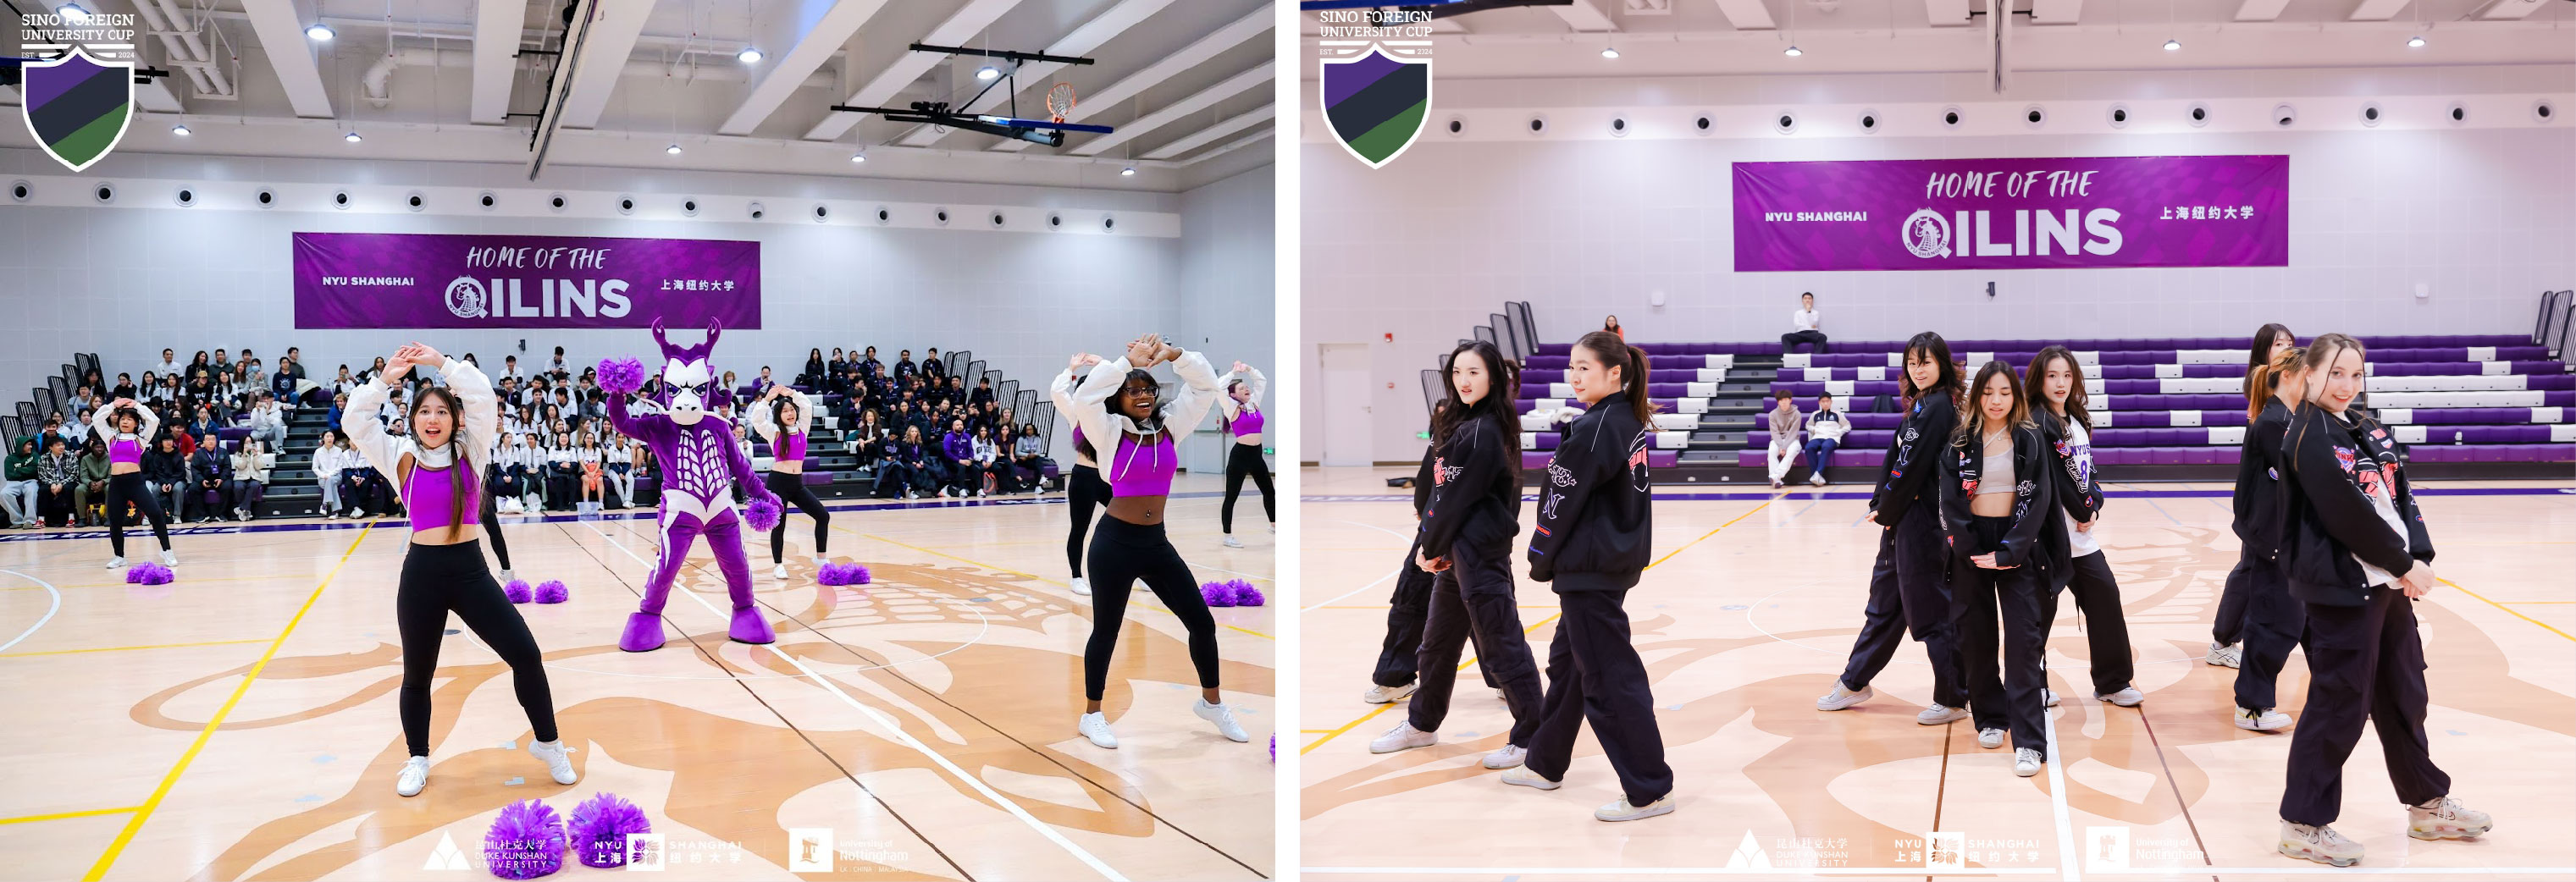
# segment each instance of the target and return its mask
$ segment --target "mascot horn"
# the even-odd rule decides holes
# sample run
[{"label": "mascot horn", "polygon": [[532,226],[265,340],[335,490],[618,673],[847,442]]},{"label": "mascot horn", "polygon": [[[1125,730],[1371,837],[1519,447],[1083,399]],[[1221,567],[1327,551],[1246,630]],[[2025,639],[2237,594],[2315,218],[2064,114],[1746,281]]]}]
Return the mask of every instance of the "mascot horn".
[{"label": "mascot horn", "polygon": [[704,534],[725,578],[732,605],[730,636],[741,643],[773,643],[775,633],[753,600],[752,581],[743,544],[744,519],[729,505],[737,481],[752,500],[746,516],[754,530],[765,531],[775,524],[780,511],[778,499],[758,479],[751,464],[736,445],[730,421],[709,412],[730,397],[730,390],[714,388],[717,374],[708,361],[721,330],[720,322],[709,321],[707,341],[695,347],[676,346],[668,341],[659,318],[651,327],[664,359],[661,375],[667,396],[662,414],[630,414],[627,401],[642,384],[642,364],[633,358],[601,362],[599,380],[607,390],[609,420],[618,431],[648,446],[662,470],[658,519],[662,550],[637,613],[631,615],[619,643],[622,649],[633,652],[651,651],[664,645],[661,614],[676,575],[698,537]]}]

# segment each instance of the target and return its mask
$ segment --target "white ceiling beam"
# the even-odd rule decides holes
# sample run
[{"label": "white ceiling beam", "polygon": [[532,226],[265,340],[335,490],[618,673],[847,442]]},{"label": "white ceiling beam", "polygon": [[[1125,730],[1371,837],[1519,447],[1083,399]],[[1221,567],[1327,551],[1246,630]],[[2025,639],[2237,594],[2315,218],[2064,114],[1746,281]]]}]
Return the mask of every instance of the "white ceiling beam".
[{"label": "white ceiling beam", "polygon": [[1762,0],[1716,0],[1716,5],[1736,31],[1776,29],[1776,22],[1770,15]]},{"label": "white ceiling beam", "polygon": [[2496,0],[2478,13],[2478,18],[2489,20],[2521,20],[2543,7],[2545,0]]},{"label": "white ceiling beam", "polygon": [[1929,24],[1934,27],[1964,26],[1970,23],[1969,17],[1970,5],[1969,0],[1924,0],[1924,6]]},{"label": "white ceiling beam", "polygon": [[2242,0],[2232,20],[2242,22],[2275,21],[2286,7],[2288,0]]},{"label": "white ceiling beam", "polygon": [[469,115],[470,122],[481,124],[501,124],[506,122],[510,97],[518,69],[516,54],[520,48],[527,0],[479,0],[474,17],[472,82]]},{"label": "white ceiling beam", "polygon": [[[1123,0],[1117,5],[1086,22],[1045,49],[1043,54],[1078,57],[1084,56],[1171,4],[1175,0]],[[1040,61],[1023,64],[1016,72],[1033,90],[1068,64]],[[996,87],[962,109],[965,113],[981,113],[1011,98],[1008,84]],[[917,128],[899,141],[906,146],[926,146],[944,136],[937,127],[925,125]],[[1026,111],[1033,116],[1044,109],[1044,99],[1041,91],[1036,110]]]},{"label": "white ceiling beam", "polygon": [[242,0],[245,11],[250,17],[258,44],[268,59],[296,115],[307,118],[327,118],[334,116],[328,92],[321,79],[311,46],[304,32],[304,25],[292,0]]},{"label": "white ceiling beam", "polygon": [[[886,5],[888,0],[843,0],[834,4],[802,34],[797,35],[793,48],[783,54],[771,54],[776,63],[751,89],[734,112],[717,128],[720,134],[746,136],[778,109],[814,72],[822,67],[865,22]],[[775,16],[793,13],[773,10]]]},{"label": "white ceiling beam", "polygon": [[1165,160],[1184,154],[1221,138],[1255,125],[1270,121],[1275,115],[1276,104],[1266,104],[1259,108],[1219,122],[1205,129],[1174,141],[1146,154],[1144,158],[1151,160]]},{"label": "white ceiling beam", "polygon": [[2079,22],[2083,0],[2033,0],[2031,22],[2035,24],[2073,24]]},{"label": "white ceiling beam", "polygon": [[2408,4],[2411,0],[2361,0],[2348,17],[2352,21],[2386,21],[2391,19]]},{"label": "white ceiling beam", "polygon": [[[1144,90],[1160,84],[1205,62],[1215,56],[1268,32],[1274,24],[1273,9],[1260,8],[1150,65],[1089,96],[1081,96],[1066,121],[1078,122],[1103,109],[1119,106]],[[1027,141],[1011,139],[987,149],[998,151],[1020,151],[1034,145]]]},{"label": "white ceiling beam", "polygon": [[[864,86],[849,95],[843,104],[862,106],[883,106],[943,61],[947,56],[924,52],[905,52]],[[969,0],[966,4],[917,42],[936,45],[964,45],[1023,0]],[[830,112],[803,136],[807,140],[835,140],[865,118],[866,114],[847,112]]]},{"label": "white ceiling beam", "polygon": [[1597,4],[1600,0],[1573,0],[1567,5],[1547,7],[1562,19],[1575,32],[1604,32],[1617,30],[1615,23]]},{"label": "white ceiling beam", "polygon": [[1265,61],[1165,107],[1118,127],[1116,131],[1096,137],[1069,151],[1075,155],[1092,156],[1211,106],[1218,102],[1270,82],[1275,76],[1276,64]]},{"label": "white ceiling beam", "polygon": [[579,129],[593,128],[622,77],[653,5],[652,0],[625,0],[601,6],[601,15],[595,17],[584,40],[580,69],[574,72],[572,88],[559,119],[561,126]]}]

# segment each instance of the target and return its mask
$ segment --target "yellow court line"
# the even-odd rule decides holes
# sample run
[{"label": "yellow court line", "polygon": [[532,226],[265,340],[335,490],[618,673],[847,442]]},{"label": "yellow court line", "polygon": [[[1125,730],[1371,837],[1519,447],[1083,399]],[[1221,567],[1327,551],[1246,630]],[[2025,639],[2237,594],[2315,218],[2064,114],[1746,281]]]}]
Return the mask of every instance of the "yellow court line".
[{"label": "yellow court line", "polygon": [[2493,601],[2505,605],[2555,605],[2576,604],[2576,601]]},{"label": "yellow court line", "polygon": [[0,658],[12,658],[104,652],[171,648],[182,648],[247,644],[270,642],[264,638],[145,645],[20,652],[0,654]]},{"label": "yellow court line", "polygon": [[285,626],[227,699],[210,718],[195,740],[165,776],[147,800],[134,811],[134,815],[83,878],[84,882],[99,882],[133,838],[243,697],[262,671],[354,554],[377,522],[371,520],[354,539],[342,558],[322,580],[295,615]]},{"label": "yellow court line", "polygon": [[89,810],[7,818],[0,818],[0,825],[37,822],[124,813],[137,811],[140,807],[120,807],[114,808]]},{"label": "yellow court line", "polygon": [[[863,537],[958,561],[993,571],[1021,576],[1049,584],[1069,587],[1068,583],[1051,579],[1022,571],[997,566],[872,534],[864,534],[853,531],[846,531]],[[1229,624],[1219,623],[1222,627],[1265,639],[1276,640],[1273,635]],[[1145,604],[1149,608],[1168,613],[1166,609]],[[836,530],[845,528],[834,526]]]},{"label": "yellow court line", "polygon": [[2438,581],[2510,614],[2572,641],[2576,641],[2576,637],[2547,624],[2513,610],[2504,604],[2498,603],[2463,587],[2445,578],[2436,577]]},{"label": "yellow court line", "polygon": [[[1324,743],[1375,717],[1397,704],[1389,703],[1380,706],[1367,714],[1340,727],[1301,748],[1300,755],[1309,752]],[[1549,616],[1525,627],[1522,633],[1526,635],[1560,618],[1561,613]],[[1470,656],[1456,667],[1459,672],[1476,663],[1477,658]]]},{"label": "yellow court line", "polygon": [[1728,527],[1761,510],[1786,495],[1786,493],[1775,495],[1761,504],[1695,539],[1677,548],[1650,564],[1645,569],[1649,570]]}]

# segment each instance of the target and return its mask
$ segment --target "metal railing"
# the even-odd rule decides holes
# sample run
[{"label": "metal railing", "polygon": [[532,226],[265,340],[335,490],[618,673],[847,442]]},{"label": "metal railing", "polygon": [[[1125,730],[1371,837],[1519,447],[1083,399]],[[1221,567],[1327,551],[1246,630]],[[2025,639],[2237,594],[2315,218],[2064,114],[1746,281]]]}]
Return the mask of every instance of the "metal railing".
[{"label": "metal railing", "polygon": [[2572,332],[2576,332],[2576,289],[2543,293],[2535,328],[2531,341],[2534,345],[2544,345],[2550,358],[2564,360],[2569,353],[2567,346]]}]

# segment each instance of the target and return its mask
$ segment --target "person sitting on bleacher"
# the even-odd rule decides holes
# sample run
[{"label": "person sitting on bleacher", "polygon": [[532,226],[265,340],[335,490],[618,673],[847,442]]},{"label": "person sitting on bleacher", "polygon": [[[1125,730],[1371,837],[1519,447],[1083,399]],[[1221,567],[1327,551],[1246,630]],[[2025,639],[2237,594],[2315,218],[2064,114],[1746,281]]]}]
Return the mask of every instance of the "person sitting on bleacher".
[{"label": "person sitting on bleacher", "polygon": [[927,355],[921,367],[923,379],[928,383],[939,386],[946,386],[950,373],[946,364],[941,358],[936,346],[927,350]]},{"label": "person sitting on bleacher", "polygon": [[[221,520],[221,512],[230,507],[233,490],[229,457],[225,455],[214,434],[210,432],[198,437],[198,451],[189,458],[190,487],[183,495],[182,506],[193,506],[199,515],[198,523],[213,523]],[[184,513],[179,519],[186,521]]]},{"label": "person sitting on bleacher", "polygon": [[1836,408],[1836,400],[1829,391],[1818,396],[1817,409],[1807,420],[1808,439],[1804,447],[1811,469],[1810,483],[1815,486],[1825,486],[1827,482],[1825,474],[1840,440],[1851,428],[1846,415]]},{"label": "person sitting on bleacher", "polygon": [[909,349],[899,350],[899,359],[893,366],[891,375],[898,385],[906,385],[917,376],[920,368],[913,360]]},{"label": "person sitting on bleacher", "polygon": [[1807,417],[1795,408],[1790,391],[1784,387],[1775,391],[1776,407],[1766,413],[1770,439],[1766,454],[1766,461],[1771,488],[1779,489],[1784,486],[1783,478],[1794,463],[1801,449],[1799,438]]},{"label": "person sitting on bleacher", "polygon": [[5,459],[5,472],[0,474],[0,510],[5,510],[15,528],[34,529],[39,521],[37,465],[42,456],[35,436],[23,436],[13,440]]},{"label": "person sitting on bleacher", "polygon": [[239,521],[253,520],[255,507],[264,499],[264,492],[276,462],[276,455],[268,450],[256,437],[244,441],[240,450],[232,455],[230,464],[234,483],[232,510]]},{"label": "person sitting on bleacher", "polygon": [[39,459],[36,468],[40,491],[36,514],[49,526],[69,527],[77,506],[75,493],[80,478],[78,461],[68,453],[68,448],[61,437],[48,438],[46,453]]},{"label": "person sitting on bleacher", "polygon": [[1012,461],[1018,477],[1018,486],[1026,490],[1034,491],[1042,489],[1045,439],[1039,435],[1033,423],[1022,424],[1018,437],[1014,440]]},{"label": "person sitting on bleacher", "polygon": [[[188,487],[188,458],[182,451],[177,437],[166,426],[157,443],[145,456],[142,465],[147,487],[168,517],[185,522],[179,504]],[[108,512],[109,518],[124,518],[124,512]],[[178,437],[188,437],[193,445],[193,438],[182,433]]]},{"label": "person sitting on bleacher", "polygon": [[112,460],[103,437],[92,436],[80,454],[81,482],[75,489],[76,522],[88,526],[105,526],[105,519],[93,519],[89,514],[93,499],[103,509],[106,497],[106,485],[111,478]]},{"label": "person sitting on bleacher", "polygon": [[251,437],[265,441],[270,449],[283,449],[287,435],[286,414],[283,407],[274,394],[267,391],[261,391],[251,412],[249,426]]}]

